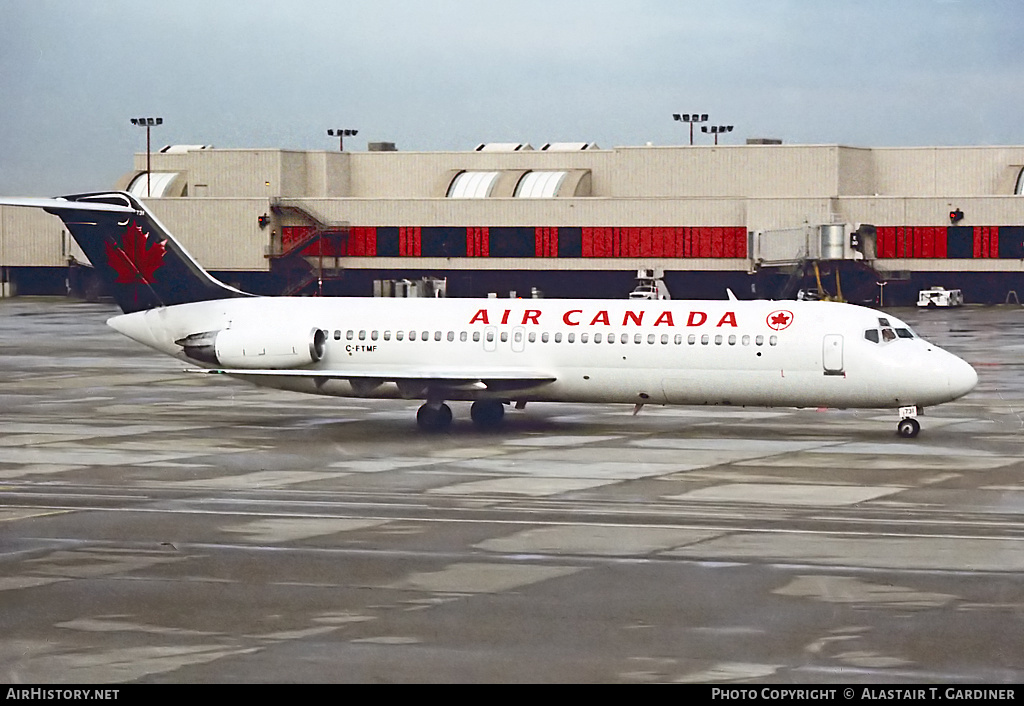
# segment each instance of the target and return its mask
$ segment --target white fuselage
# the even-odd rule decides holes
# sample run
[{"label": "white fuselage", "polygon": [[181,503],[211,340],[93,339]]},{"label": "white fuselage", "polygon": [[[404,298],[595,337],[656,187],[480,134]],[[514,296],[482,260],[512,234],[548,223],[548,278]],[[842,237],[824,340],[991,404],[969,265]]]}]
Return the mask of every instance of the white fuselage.
[{"label": "white fuselage", "polygon": [[521,371],[524,378],[548,376],[552,381],[513,390],[455,385],[444,390],[444,399],[502,398],[527,401],[610,402],[695,405],[810,406],[881,408],[934,405],[961,397],[976,385],[977,374],[966,362],[914,335],[904,323],[885,313],[857,306],[824,302],[770,301],[693,301],[332,298],[244,298],[191,303],[114,317],[109,322],[116,330],[156,350],[186,360],[178,341],[194,334],[231,329],[270,343],[317,327],[329,336],[322,359],[275,375],[262,368],[258,376],[234,369],[230,373],[260,385],[318,394],[366,397],[424,397],[401,380],[429,380],[463,371],[465,378],[487,378],[489,370],[507,375]]}]

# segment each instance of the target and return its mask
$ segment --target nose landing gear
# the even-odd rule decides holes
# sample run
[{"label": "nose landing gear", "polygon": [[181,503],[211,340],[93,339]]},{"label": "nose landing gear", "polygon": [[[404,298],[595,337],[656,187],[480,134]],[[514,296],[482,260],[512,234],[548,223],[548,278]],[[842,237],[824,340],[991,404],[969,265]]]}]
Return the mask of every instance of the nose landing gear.
[{"label": "nose landing gear", "polygon": [[897,430],[898,435],[903,438],[915,438],[918,434],[920,430],[920,423],[915,419],[911,418],[901,419],[898,425]]},{"label": "nose landing gear", "polygon": [[923,411],[922,408],[915,406],[909,407],[901,407],[899,411],[901,418],[897,427],[897,434],[902,438],[916,438],[920,430],[920,424],[916,418],[919,413]]}]

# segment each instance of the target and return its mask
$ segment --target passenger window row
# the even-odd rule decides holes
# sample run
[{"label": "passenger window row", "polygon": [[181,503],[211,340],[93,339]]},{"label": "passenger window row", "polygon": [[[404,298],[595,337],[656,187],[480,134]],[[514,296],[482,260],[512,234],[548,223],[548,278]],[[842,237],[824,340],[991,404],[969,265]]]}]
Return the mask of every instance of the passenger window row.
[{"label": "passenger window row", "polygon": [[[587,342],[615,344],[641,344],[645,342],[650,345],[659,344],[690,345],[720,345],[764,346],[766,341],[765,335],[745,335],[703,334],[698,338],[697,334],[690,334],[684,338],[683,334],[648,334],[636,333],[632,335],[625,333],[618,334],[597,332],[592,334],[586,332],[578,334],[571,332],[566,334],[530,331],[525,338],[531,343],[563,343]],[[372,341],[382,340],[387,341],[442,341],[455,342],[456,336],[460,342],[485,340],[492,343],[499,337],[501,342],[508,342],[510,335],[508,331],[497,332],[492,329],[485,332],[473,331],[471,335],[468,331],[455,332],[403,330],[396,331],[360,330],[347,330],[344,334],[345,340]],[[777,346],[778,336],[772,335],[767,338],[768,346]],[[517,343],[523,342],[524,336],[522,331],[515,331],[514,336]],[[342,340],[342,330],[334,330],[333,334],[334,340]]]}]

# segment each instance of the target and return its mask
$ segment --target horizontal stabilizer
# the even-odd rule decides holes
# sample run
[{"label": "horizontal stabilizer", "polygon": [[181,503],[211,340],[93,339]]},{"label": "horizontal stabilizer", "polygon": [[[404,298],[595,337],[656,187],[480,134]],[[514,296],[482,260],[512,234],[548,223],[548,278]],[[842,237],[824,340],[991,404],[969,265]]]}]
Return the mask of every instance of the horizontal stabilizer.
[{"label": "horizontal stabilizer", "polygon": [[60,211],[88,211],[110,213],[135,214],[141,214],[141,211],[125,205],[97,202],[72,201],[62,198],[32,198],[0,197],[0,206],[6,206],[40,208],[54,214]]}]

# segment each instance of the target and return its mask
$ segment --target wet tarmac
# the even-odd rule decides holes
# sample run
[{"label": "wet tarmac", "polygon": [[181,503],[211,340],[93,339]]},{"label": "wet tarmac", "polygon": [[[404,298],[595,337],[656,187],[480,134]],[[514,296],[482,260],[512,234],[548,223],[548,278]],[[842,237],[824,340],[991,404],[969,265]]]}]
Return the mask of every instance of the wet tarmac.
[{"label": "wet tarmac", "polygon": [[110,305],[39,299],[0,300],[0,681],[8,683],[241,682],[1024,682],[1024,310],[1018,306],[894,312],[931,340],[975,364],[981,383],[966,399],[927,410],[917,440],[897,438],[895,412],[873,411],[648,407],[635,417],[627,406],[537,404],[508,415],[500,433],[478,433],[460,404],[450,433],[425,436],[414,427],[415,402],[324,399],[259,389],[226,379],[184,375],[180,364],[124,339],[102,323],[116,312]]}]

